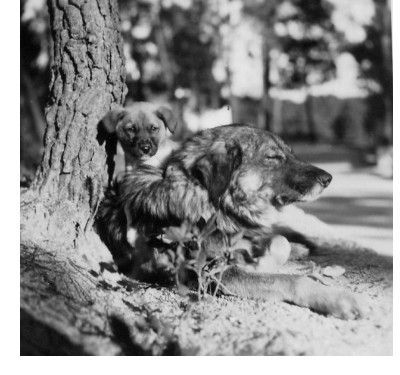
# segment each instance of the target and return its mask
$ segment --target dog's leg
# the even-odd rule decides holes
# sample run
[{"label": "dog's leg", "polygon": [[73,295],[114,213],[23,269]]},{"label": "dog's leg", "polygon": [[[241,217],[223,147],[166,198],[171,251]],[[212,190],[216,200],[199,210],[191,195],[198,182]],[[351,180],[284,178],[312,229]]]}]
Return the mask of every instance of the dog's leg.
[{"label": "dog's leg", "polygon": [[325,242],[332,243],[343,237],[337,230],[322,221],[313,215],[305,213],[301,208],[291,205],[281,210],[278,216],[277,223],[274,224],[274,233],[282,235],[286,237],[291,242],[302,244],[309,249],[311,253],[318,252],[320,244]]},{"label": "dog's leg", "polygon": [[125,205],[124,210],[126,218],[127,226],[126,239],[130,246],[134,247],[136,242],[137,237],[137,233],[136,229],[132,226],[132,217],[129,209],[129,205]]},{"label": "dog's leg", "polygon": [[222,283],[227,289],[230,292],[241,297],[266,299],[273,298],[300,306],[309,308],[314,311],[343,319],[356,319],[365,316],[365,303],[361,297],[341,289],[323,285],[306,276],[296,275],[274,274],[258,274],[245,271],[236,266],[232,266],[222,274]]},{"label": "dog's leg", "polygon": [[125,162],[125,172],[132,172],[137,164],[138,164],[137,158],[133,155],[131,153],[131,149],[130,151],[127,147],[123,147]]}]

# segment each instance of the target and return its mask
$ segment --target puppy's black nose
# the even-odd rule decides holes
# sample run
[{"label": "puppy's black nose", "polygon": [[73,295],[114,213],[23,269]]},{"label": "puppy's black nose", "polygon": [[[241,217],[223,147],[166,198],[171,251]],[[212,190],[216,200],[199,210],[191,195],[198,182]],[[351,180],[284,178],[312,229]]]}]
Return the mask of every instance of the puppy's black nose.
[{"label": "puppy's black nose", "polygon": [[323,172],[319,174],[317,178],[318,182],[325,188],[329,185],[332,179],[332,175],[326,172]]},{"label": "puppy's black nose", "polygon": [[151,148],[150,144],[146,143],[142,144],[140,146],[141,151],[145,154],[148,154],[149,153]]}]

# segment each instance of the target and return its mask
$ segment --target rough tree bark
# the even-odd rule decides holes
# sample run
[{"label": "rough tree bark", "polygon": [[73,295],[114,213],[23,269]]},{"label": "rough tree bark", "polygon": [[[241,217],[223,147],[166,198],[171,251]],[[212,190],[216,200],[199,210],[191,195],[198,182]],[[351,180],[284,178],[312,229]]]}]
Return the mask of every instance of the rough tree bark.
[{"label": "rough tree bark", "polygon": [[[21,354],[81,354],[120,353],[126,343],[119,344],[114,342],[113,329],[109,322],[111,307],[121,305],[121,295],[116,303],[110,303],[114,291],[97,284],[95,275],[99,275],[101,262],[112,260],[110,254],[91,229],[91,225],[102,195],[107,170],[105,145],[98,141],[98,123],[112,106],[123,103],[126,90],[122,39],[119,29],[119,17],[116,0],[48,0],[52,41],[52,75],[49,100],[46,110],[47,123],[43,158],[31,188],[21,194]],[[112,318],[120,335],[126,336],[125,324]]]},{"label": "rough tree bark", "polygon": [[52,78],[50,86],[50,96],[46,112],[47,127],[45,137],[45,150],[32,189],[41,203],[45,203],[47,211],[51,213],[45,216],[52,221],[59,211],[64,214],[68,212],[69,220],[76,229],[87,229],[91,227],[92,219],[102,195],[102,189],[106,168],[106,159],[105,146],[100,144],[97,139],[97,125],[101,119],[112,106],[123,102],[126,90],[122,39],[119,29],[119,17],[116,0],[48,0],[52,39]]}]

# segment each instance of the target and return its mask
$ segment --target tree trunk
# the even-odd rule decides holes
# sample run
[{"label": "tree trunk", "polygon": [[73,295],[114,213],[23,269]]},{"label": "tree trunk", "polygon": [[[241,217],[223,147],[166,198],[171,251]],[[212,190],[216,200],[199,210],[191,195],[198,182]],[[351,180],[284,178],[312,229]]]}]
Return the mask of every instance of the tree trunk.
[{"label": "tree trunk", "polygon": [[389,140],[390,144],[393,144],[393,70],[392,47],[391,20],[391,0],[387,0],[381,3],[379,12],[382,31],[381,41],[383,60],[383,68],[384,80],[383,84],[384,88],[385,111],[385,122],[383,132],[384,136]]},{"label": "tree trunk", "polygon": [[175,79],[174,68],[168,50],[168,42],[166,38],[162,21],[159,14],[161,10],[157,7],[154,12],[153,19],[154,17],[154,30],[155,40],[159,51],[159,55],[161,64],[166,82],[168,90],[168,98],[174,98],[174,85]]},{"label": "tree trunk", "polygon": [[34,83],[23,67],[21,69],[21,74],[22,88],[25,92],[27,106],[29,111],[30,118],[32,122],[33,131],[36,141],[42,145],[43,138],[44,134],[44,117],[41,111],[41,107],[39,103],[39,99],[35,90]]},{"label": "tree trunk", "polygon": [[101,197],[106,168],[106,157],[105,146],[97,141],[97,126],[100,120],[113,105],[122,103],[126,92],[122,38],[119,29],[119,18],[116,0],[48,0],[52,41],[52,77],[50,87],[50,96],[46,112],[47,127],[45,137],[45,150],[31,190],[40,202],[44,203],[51,214],[46,216],[50,220],[59,212],[68,212],[69,218],[63,225],[73,224],[76,230],[89,228]]},{"label": "tree trunk", "polygon": [[[21,354],[114,354],[123,351],[127,338],[123,323],[117,321],[116,327],[124,342],[116,345],[113,330],[109,323],[109,313],[117,304],[110,303],[108,295],[98,295],[104,280],[98,286],[93,278],[105,262],[111,261],[111,255],[91,229],[91,225],[102,195],[107,172],[105,143],[100,144],[98,134],[98,123],[112,106],[123,103],[126,90],[122,39],[119,30],[119,18],[116,0],[48,0],[52,41],[52,75],[49,101],[46,110],[47,126],[45,136],[43,157],[31,189],[22,194],[21,207]],[[130,353],[137,353],[136,346],[128,344]],[[117,305],[123,308],[120,297]]]}]

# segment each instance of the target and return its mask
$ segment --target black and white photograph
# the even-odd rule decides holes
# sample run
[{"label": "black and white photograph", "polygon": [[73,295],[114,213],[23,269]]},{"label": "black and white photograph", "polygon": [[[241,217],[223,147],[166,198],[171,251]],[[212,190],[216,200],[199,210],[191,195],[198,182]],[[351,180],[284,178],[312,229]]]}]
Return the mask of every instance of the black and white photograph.
[{"label": "black and white photograph", "polygon": [[[393,106],[392,0],[20,0],[19,9],[19,81],[19,263],[17,267],[19,310],[19,356],[393,356],[393,170]],[[2,252],[18,253],[14,242]],[[18,128],[16,112],[12,127]]]}]

